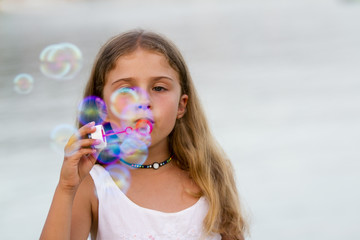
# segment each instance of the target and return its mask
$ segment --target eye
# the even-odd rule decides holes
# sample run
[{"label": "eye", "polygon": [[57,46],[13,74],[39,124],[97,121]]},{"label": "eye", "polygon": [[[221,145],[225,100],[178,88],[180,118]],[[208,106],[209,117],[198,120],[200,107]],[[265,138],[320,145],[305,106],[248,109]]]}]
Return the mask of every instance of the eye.
[{"label": "eye", "polygon": [[161,86],[155,86],[153,89],[153,90],[158,92],[167,90],[163,87]]},{"label": "eye", "polygon": [[126,86],[124,87],[120,87],[118,91],[126,93],[128,93],[131,92],[129,93],[135,92],[135,88],[130,87]]}]

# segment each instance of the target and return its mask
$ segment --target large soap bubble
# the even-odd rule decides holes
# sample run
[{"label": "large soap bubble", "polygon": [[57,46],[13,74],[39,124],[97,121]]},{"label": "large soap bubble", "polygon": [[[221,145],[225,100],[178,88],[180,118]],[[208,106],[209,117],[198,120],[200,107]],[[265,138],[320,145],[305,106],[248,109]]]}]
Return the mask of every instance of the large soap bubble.
[{"label": "large soap bubble", "polygon": [[135,89],[133,88],[129,88],[125,87],[127,88],[120,88],[113,92],[110,99],[110,104],[111,104],[110,108],[113,114],[119,118],[120,119],[126,119],[130,118],[129,114],[124,113],[124,110],[130,107],[135,107],[136,105],[139,101],[139,97]]},{"label": "large soap bubble", "polygon": [[83,63],[83,59],[82,54],[79,48],[73,44],[69,43],[60,43],[47,46],[40,54],[40,69],[43,74],[48,77],[59,80],[66,80],[74,78],[78,74],[82,67]]},{"label": "large soap bubble", "polygon": [[152,112],[150,108],[149,101],[149,96],[145,91],[140,88],[130,88],[124,87],[126,88],[121,88],[113,92],[110,99],[110,111],[117,117],[119,121],[119,125],[124,127],[130,127],[135,128],[137,123],[142,119],[148,119],[153,125],[153,117]]},{"label": "large soap bubble", "polygon": [[108,164],[112,164],[119,160],[120,150],[118,138],[112,139],[107,138],[107,146],[103,149],[101,151],[97,159],[100,163],[107,165]]},{"label": "large soap bubble", "polygon": [[[51,142],[51,146],[54,151],[60,154],[64,153],[64,148],[67,143],[69,139],[73,134],[77,135],[77,130],[74,126],[67,124],[63,124],[56,126],[52,131],[50,136]],[[75,146],[74,150],[78,149],[81,146]],[[77,139],[79,139],[79,136],[77,136]]]},{"label": "large soap bubble", "polygon": [[126,193],[130,185],[131,176],[128,169],[122,165],[118,163],[116,164],[114,164],[106,166],[105,168],[109,173],[115,183],[122,191],[122,192]]},{"label": "large soap bubble", "polygon": [[103,123],[106,118],[107,114],[106,113],[106,106],[104,102],[101,98],[94,96],[89,96],[82,101],[79,106],[79,121],[84,125],[90,122],[94,121],[96,125],[101,124]]},{"label": "large soap bubble", "polygon": [[120,159],[125,162],[132,165],[139,165],[143,164],[146,160],[148,155],[148,149],[147,145],[142,139],[138,137],[140,135],[134,134],[129,134],[121,144],[120,147]]}]

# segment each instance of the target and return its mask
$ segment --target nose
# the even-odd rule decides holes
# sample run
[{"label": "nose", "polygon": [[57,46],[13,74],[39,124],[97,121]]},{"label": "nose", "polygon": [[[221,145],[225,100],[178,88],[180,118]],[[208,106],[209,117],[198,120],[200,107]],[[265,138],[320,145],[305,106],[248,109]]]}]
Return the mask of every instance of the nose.
[{"label": "nose", "polygon": [[151,109],[151,102],[149,96],[147,92],[143,90],[140,90],[138,93],[139,98],[138,101],[137,106],[138,110],[147,110]]},{"label": "nose", "polygon": [[138,104],[137,108],[140,109],[144,110],[149,109],[150,109],[150,105],[148,104]]}]

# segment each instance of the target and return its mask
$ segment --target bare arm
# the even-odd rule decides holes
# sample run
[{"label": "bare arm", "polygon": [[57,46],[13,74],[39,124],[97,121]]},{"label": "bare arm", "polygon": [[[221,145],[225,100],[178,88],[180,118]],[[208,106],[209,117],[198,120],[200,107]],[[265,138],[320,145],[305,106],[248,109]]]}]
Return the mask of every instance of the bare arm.
[{"label": "bare arm", "polygon": [[40,239],[70,239],[71,210],[75,193],[76,192],[72,193],[64,189],[58,185],[56,189],[48,215],[41,235]]},{"label": "bare arm", "polygon": [[[74,134],[69,140],[69,141],[65,148],[65,156],[61,171],[59,182],[57,186],[49,212],[40,237],[41,240],[45,240],[49,239],[54,240],[58,239],[61,240],[66,240],[70,239],[71,229],[72,210],[75,197],[77,193],[79,186],[82,181],[89,173],[96,160],[94,150],[88,147],[92,145],[97,144],[96,140],[90,139],[78,139]],[[86,125],[79,129],[78,134],[81,138],[86,135],[95,131],[93,127],[95,123],[93,123]]]},{"label": "bare arm", "polygon": [[94,182],[89,174],[81,183],[75,197],[72,210],[71,233],[71,239],[77,240],[82,239],[87,239],[90,231],[95,239],[97,231],[98,201],[96,195]]}]

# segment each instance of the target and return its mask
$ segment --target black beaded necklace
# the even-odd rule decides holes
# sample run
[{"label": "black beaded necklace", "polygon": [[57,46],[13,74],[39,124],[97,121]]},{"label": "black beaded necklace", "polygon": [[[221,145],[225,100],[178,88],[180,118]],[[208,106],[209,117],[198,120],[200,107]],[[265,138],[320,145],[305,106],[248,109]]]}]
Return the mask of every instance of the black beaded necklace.
[{"label": "black beaded necklace", "polygon": [[123,163],[131,167],[136,168],[151,168],[156,170],[168,163],[172,160],[173,156],[171,156],[166,160],[165,161],[158,163],[159,162],[155,162],[151,164],[147,165],[138,164],[134,164],[124,161],[126,160],[121,159],[119,160]]}]

